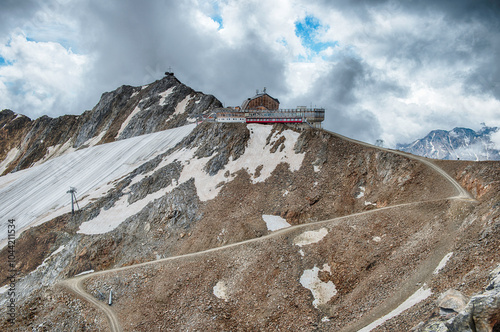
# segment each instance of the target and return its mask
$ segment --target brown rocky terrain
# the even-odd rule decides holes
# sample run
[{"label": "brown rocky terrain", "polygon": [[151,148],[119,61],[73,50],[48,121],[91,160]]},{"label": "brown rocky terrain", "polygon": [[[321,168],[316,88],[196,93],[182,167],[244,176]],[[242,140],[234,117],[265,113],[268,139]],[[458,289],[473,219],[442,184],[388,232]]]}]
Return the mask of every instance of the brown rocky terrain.
[{"label": "brown rocky terrain", "polygon": [[[423,294],[413,306],[374,327],[372,331],[406,331],[445,321],[436,303],[440,295],[449,289],[458,290],[467,298],[483,292],[488,285],[491,271],[498,266],[500,241],[499,162],[432,161],[358,143],[322,130],[300,127],[205,123],[198,126],[175,147],[144,164],[122,178],[115,180],[111,189],[85,206],[73,216],[65,214],[23,232],[16,241],[18,268],[18,315],[15,326],[2,320],[1,330],[32,331],[54,331],[109,330],[111,322],[124,331],[249,331],[357,331],[390,313],[414,294]],[[144,207],[123,218],[118,226],[107,232],[85,233],[81,229],[106,212],[121,213],[122,200],[130,205],[145,201]],[[263,219],[268,215],[282,218],[291,226],[272,231]],[[103,134],[101,143],[118,135],[116,128]],[[446,174],[452,177],[474,197],[469,199]],[[8,273],[2,268],[0,286],[8,284]],[[106,306],[109,289],[113,291],[113,306]],[[0,251],[0,260],[7,261],[8,252],[5,248]],[[74,278],[77,274],[90,270],[99,271]],[[492,315],[491,329],[497,324]]]}]

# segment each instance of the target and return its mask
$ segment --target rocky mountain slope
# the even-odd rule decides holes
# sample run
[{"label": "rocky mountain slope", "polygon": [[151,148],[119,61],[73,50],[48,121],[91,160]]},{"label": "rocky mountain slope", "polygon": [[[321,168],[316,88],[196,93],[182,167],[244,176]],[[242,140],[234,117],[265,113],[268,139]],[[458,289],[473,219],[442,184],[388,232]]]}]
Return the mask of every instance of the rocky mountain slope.
[{"label": "rocky mountain slope", "polygon": [[399,150],[426,157],[435,159],[454,160],[471,160],[475,161],[490,160],[500,160],[500,150],[496,149],[491,140],[491,134],[496,133],[499,129],[495,127],[483,127],[480,131],[476,132],[474,130],[466,128],[454,128],[452,131],[438,130],[431,131],[426,137],[417,140],[409,144],[398,144],[396,148]]},{"label": "rocky mountain slope", "polygon": [[[116,330],[133,331],[235,330],[357,331],[361,330],[386,331],[424,329],[433,324],[445,324],[450,317],[441,315],[436,300],[449,289],[459,291],[467,301],[472,295],[486,292],[491,272],[499,265],[498,250],[500,245],[499,162],[438,161],[437,168],[426,159],[361,144],[319,129],[294,126],[200,123],[121,140],[118,131],[105,131],[112,142],[70,151],[27,169],[0,177],[1,205],[14,208],[1,218],[27,219],[16,239],[16,319],[13,325],[3,319],[1,330],[44,331]],[[72,178],[63,178],[68,166],[82,164],[79,192],[80,208],[72,217],[67,194],[51,195],[72,185]],[[10,278],[9,269],[0,269],[0,315],[6,316]],[[33,197],[40,209],[26,215],[26,198]],[[499,328],[494,310],[484,319],[491,328]],[[8,246],[0,251],[0,262],[9,262]],[[25,183],[42,186],[28,194]],[[108,291],[113,290],[113,306],[107,306]],[[473,200],[461,191],[455,181],[471,193]],[[47,195],[37,196],[46,180]],[[135,118],[117,111],[116,118]],[[461,319],[466,324],[478,315]],[[190,115],[177,124],[189,123]],[[445,313],[458,318],[457,311]],[[117,170],[106,170],[110,164]]]},{"label": "rocky mountain slope", "polygon": [[88,147],[172,128],[195,122],[196,117],[213,108],[222,106],[220,102],[213,96],[197,92],[178,81],[173,75],[169,74],[162,79],[145,86],[138,87],[122,86],[114,91],[104,93],[96,106],[90,111],[86,111],[81,116],[66,115],[54,119],[46,116],[33,120],[23,115],[17,114],[9,110],[0,111],[0,175],[26,168],[69,152]]}]

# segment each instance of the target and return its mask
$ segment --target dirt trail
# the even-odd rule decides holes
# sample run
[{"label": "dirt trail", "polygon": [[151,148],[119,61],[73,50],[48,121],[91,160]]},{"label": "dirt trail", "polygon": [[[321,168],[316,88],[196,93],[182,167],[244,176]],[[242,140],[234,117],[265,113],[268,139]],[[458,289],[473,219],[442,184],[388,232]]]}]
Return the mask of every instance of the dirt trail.
[{"label": "dirt trail", "polygon": [[[453,241],[457,230],[455,226],[449,224],[446,231],[441,237],[437,248],[430,257],[421,263],[419,268],[407,279],[401,287],[400,291],[390,298],[386,300],[383,304],[373,309],[354,323],[348,326],[341,331],[345,332],[352,332],[357,331],[383,317],[396,309],[399,305],[405,301],[422,285],[430,280],[436,267],[446,254],[449,252],[453,245]],[[476,201],[457,181],[442,169],[427,158],[395,150],[373,146],[373,145],[343,136],[332,132],[326,131],[332,135],[354,143],[392,153],[396,154],[418,161],[431,168],[453,185],[456,191],[456,195],[448,198],[471,203]]]},{"label": "dirt trail", "polygon": [[410,206],[420,204],[425,202],[414,202],[410,203],[404,203],[361,212],[326,220],[306,224],[296,225],[286,228],[278,230],[264,236],[205,250],[178,256],[173,256],[153,261],[145,262],[133,265],[90,273],[78,276],[62,281],[61,285],[65,287],[74,293],[80,296],[102,311],[106,316],[110,326],[110,330],[114,332],[122,331],[118,322],[118,318],[110,306],[98,300],[84,290],[83,283],[86,279],[101,275],[119,272],[174,260],[180,260],[224,250],[231,248],[265,240],[304,228],[319,226],[324,224],[328,224],[334,226],[347,219],[359,216],[378,213],[387,210]]},{"label": "dirt trail", "polygon": [[449,183],[453,185],[458,194],[452,198],[461,199],[475,201],[469,193],[452,177],[442,169],[431,161],[430,159],[400,151],[376,146],[350,138],[326,130],[322,130],[332,135],[356,144],[371,148],[374,148],[379,150],[388,152],[403,156],[411,159],[416,160],[426,165],[431,168],[445,178]]},{"label": "dirt trail", "polygon": [[[84,290],[83,282],[88,278],[100,275],[118,272],[173,260],[180,260],[195,256],[207,254],[275,237],[303,228],[316,226],[329,223],[333,226],[346,219],[368,214],[378,213],[385,210],[425,203],[425,202],[426,201],[406,203],[366,211],[322,221],[292,226],[276,231],[264,236],[184,255],[170,257],[123,267],[86,274],[62,281],[61,284],[72,292],[86,300],[106,315],[111,331],[115,332],[122,331],[115,313],[110,306],[98,300]],[[443,235],[437,250],[425,261],[420,264],[420,268],[405,282],[401,290],[383,304],[362,317],[355,323],[346,327],[343,331],[357,331],[389,313],[401,304],[419,288],[415,285],[423,284],[431,278],[433,272],[443,257],[447,254],[453,243],[454,233],[451,226],[448,233]],[[455,199],[471,202],[475,201],[467,191],[461,187],[459,183],[443,170],[426,158],[421,157],[394,150],[378,147],[327,131],[330,134],[354,143],[407,157],[421,162],[434,170],[446,179],[455,188],[457,196],[444,198],[442,200]]]},{"label": "dirt trail", "polygon": [[67,288],[93,305],[104,313],[108,321],[109,326],[111,331],[116,332],[121,332],[122,330],[117,317],[111,307],[104,303],[98,300],[84,290],[83,285],[82,287],[83,281],[87,278],[80,278],[76,277],[62,281],[61,284]]}]

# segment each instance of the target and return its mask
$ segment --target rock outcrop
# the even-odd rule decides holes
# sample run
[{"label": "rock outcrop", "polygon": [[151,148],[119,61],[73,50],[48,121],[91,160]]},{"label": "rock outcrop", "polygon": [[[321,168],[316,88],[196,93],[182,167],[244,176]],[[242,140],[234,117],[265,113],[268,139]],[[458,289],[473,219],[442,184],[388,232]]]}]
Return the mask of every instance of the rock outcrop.
[{"label": "rock outcrop", "polygon": [[[461,293],[455,290],[451,290],[447,291],[440,296],[437,303],[441,310],[445,309],[447,315],[451,311],[455,312],[459,311],[457,314],[445,321],[440,320],[430,322],[424,326],[424,324],[414,329],[414,331],[421,332],[496,332],[500,331],[500,265],[490,273],[490,283],[482,293],[472,296],[465,307],[462,308],[465,299]],[[449,318],[445,314],[443,318]]]},{"label": "rock outcrop", "polygon": [[437,304],[440,310],[440,315],[445,316],[455,313],[455,314],[461,312],[465,307],[467,303],[466,297],[460,292],[454,289],[450,289],[439,296],[438,301],[437,299]]}]

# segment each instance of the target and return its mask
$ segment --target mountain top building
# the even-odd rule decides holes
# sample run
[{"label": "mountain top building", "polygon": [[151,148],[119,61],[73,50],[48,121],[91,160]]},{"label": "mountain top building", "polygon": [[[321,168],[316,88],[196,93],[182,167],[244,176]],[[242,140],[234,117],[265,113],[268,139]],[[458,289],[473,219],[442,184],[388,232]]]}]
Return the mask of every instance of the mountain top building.
[{"label": "mountain top building", "polygon": [[308,108],[305,106],[299,106],[294,109],[279,109],[279,100],[269,95],[265,89],[261,92],[257,91],[255,96],[247,99],[242,103],[241,107],[228,107],[215,109],[213,114],[203,119],[207,121],[224,122],[255,123],[306,123],[313,127],[320,128],[321,124],[324,120],[325,108]]}]

